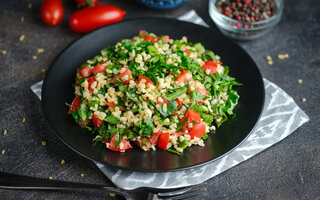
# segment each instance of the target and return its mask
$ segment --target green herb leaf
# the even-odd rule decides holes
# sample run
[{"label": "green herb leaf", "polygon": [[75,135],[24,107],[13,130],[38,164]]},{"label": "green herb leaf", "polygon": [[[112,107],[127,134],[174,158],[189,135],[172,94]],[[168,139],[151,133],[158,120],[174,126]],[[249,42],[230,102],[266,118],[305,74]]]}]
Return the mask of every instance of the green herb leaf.
[{"label": "green herb leaf", "polygon": [[168,148],[165,150],[171,153],[173,153],[180,156],[180,152],[178,152],[174,150]]},{"label": "green herb leaf", "polygon": [[151,45],[147,47],[147,49],[150,55],[154,56],[154,55],[158,54],[158,51],[156,47]]},{"label": "green herb leaf", "polygon": [[72,116],[78,123],[80,121],[80,117],[78,113],[76,112],[78,111],[74,111],[72,112]]},{"label": "green herb leaf", "polygon": [[172,89],[170,90],[171,94],[167,94],[166,97],[163,98],[167,99],[165,100],[172,101],[180,96],[185,93],[186,93],[189,86],[188,84],[180,88],[174,89]]},{"label": "green herb leaf", "polygon": [[112,124],[116,124],[120,123],[120,120],[116,117],[111,114],[112,113],[107,113],[107,114],[104,120],[105,121]]},{"label": "green herb leaf", "polygon": [[187,140],[183,140],[183,141],[179,143],[179,147],[183,149],[186,149],[184,148],[188,147],[189,142]]},{"label": "green herb leaf", "polygon": [[85,101],[83,101],[80,105],[79,110],[78,108],[78,113],[81,119],[84,121],[87,119],[87,105]]}]

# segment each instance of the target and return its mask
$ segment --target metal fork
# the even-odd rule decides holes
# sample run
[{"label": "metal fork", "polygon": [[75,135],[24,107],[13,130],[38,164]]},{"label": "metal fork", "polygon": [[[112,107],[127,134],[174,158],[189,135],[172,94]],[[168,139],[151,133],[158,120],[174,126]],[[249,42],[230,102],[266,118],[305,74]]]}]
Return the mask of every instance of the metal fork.
[{"label": "metal fork", "polygon": [[95,190],[106,191],[117,194],[124,197],[127,200],[177,200],[181,199],[185,200],[189,199],[193,199],[200,196],[205,191],[204,183],[190,187],[174,190],[167,192],[150,192],[151,188],[141,188],[133,190],[126,190],[114,187],[110,187],[101,185],[87,184],[83,183],[69,182],[64,181],[52,180],[20,175],[4,173],[5,172],[0,172],[0,188],[5,189],[18,189],[41,190]]}]

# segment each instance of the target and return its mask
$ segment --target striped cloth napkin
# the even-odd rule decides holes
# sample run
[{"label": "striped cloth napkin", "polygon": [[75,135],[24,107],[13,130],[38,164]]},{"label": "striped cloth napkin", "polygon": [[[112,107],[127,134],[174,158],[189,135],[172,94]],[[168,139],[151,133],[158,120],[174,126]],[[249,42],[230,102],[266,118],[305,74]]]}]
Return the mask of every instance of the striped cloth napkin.
[{"label": "striped cloth napkin", "polygon": [[[230,153],[213,162],[203,166],[179,171],[150,173],[142,172],[135,172],[128,170],[119,169],[104,165],[96,162],[97,167],[118,187],[126,189],[135,189],[141,187],[147,187],[161,189],[171,189],[189,186],[201,183],[248,159],[267,148],[282,140],[303,124],[310,120],[308,116],[301,110],[290,96],[275,84],[264,78],[265,94],[266,92],[264,110],[260,119],[256,127],[245,140],[235,149]],[[197,14],[193,9],[177,19],[181,20],[191,22],[204,26],[209,27]],[[41,99],[42,80],[32,86],[31,90]]]}]

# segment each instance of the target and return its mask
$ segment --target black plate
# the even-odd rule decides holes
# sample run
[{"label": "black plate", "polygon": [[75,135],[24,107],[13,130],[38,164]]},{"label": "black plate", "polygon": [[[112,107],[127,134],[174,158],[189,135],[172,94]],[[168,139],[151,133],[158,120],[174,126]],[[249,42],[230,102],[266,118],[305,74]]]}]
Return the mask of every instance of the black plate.
[{"label": "black plate", "polygon": [[[234,148],[249,135],[255,126],[263,109],[264,99],[264,87],[262,77],[256,64],[246,52],[239,46],[219,33],[210,29],[197,25],[172,19],[158,18],[146,18],[129,20],[104,27],[85,35],[67,47],[53,62],[45,78],[42,90],[42,99],[44,112],[49,123],[53,128],[60,139],[68,146],[72,149],[85,157],[111,166],[139,171],[164,171],[182,169],[198,166],[215,160],[219,157],[225,154]],[[146,152],[138,148],[130,149],[124,153],[114,152],[106,149],[103,144],[91,142],[94,136],[86,130],[77,125],[72,117],[67,114],[68,109],[65,103],[70,103],[74,97],[74,90],[72,86],[76,73],[76,69],[87,60],[100,53],[100,50],[109,45],[113,45],[118,41],[125,38],[130,38],[138,33],[142,29],[159,35],[166,34],[175,39],[179,39],[183,36],[187,36],[189,41],[194,42],[200,42],[208,49],[212,50],[222,58],[222,62],[230,67],[230,75],[236,78],[238,82],[243,83],[243,86],[237,88],[240,98],[239,103],[235,110],[237,117],[226,122],[218,128],[215,134],[209,134],[209,138],[205,142],[205,147],[195,146],[186,149],[180,157],[162,150],[152,151]]]}]

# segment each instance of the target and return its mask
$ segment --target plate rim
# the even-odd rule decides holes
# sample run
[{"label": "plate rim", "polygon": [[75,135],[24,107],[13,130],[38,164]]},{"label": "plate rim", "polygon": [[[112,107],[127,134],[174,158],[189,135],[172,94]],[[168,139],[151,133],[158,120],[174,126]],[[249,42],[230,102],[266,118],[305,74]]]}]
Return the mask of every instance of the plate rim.
[{"label": "plate rim", "polygon": [[[173,172],[191,169],[201,167],[203,166],[219,160],[228,155],[232,152],[246,140],[252,133],[256,128],[259,121],[262,115],[265,105],[265,89],[262,75],[260,70],[256,63],[253,59],[244,48],[243,48],[237,43],[226,36],[210,27],[206,27],[201,25],[173,18],[161,17],[137,17],[135,18],[126,19],[122,21],[104,26],[90,32],[82,35],[70,43],[64,48],[56,56],[51,63],[43,80],[42,90],[41,95],[41,101],[42,109],[46,119],[50,126],[54,131],[55,135],[69,148],[78,154],[90,160],[95,163],[99,163],[105,165],[109,167],[125,170],[141,172],[155,173],[162,172]],[[137,169],[116,165],[109,163],[99,161],[79,151],[73,147],[70,143],[63,139],[59,132],[55,129],[53,125],[48,119],[48,113],[46,109],[44,97],[45,92],[43,92],[47,84],[47,78],[51,72],[52,67],[57,61],[63,53],[76,43],[80,41],[87,36],[94,33],[99,31],[107,27],[111,27],[116,26],[123,23],[128,23],[131,21],[138,21],[140,20],[167,20],[172,21],[178,23],[183,23],[203,28],[215,33],[237,46],[254,64],[257,69],[259,81],[263,88],[261,91],[262,93],[262,99],[258,117],[254,125],[247,135],[236,145],[232,148],[226,152],[221,155],[207,161],[193,165],[189,166],[174,168],[163,170]]]}]

